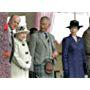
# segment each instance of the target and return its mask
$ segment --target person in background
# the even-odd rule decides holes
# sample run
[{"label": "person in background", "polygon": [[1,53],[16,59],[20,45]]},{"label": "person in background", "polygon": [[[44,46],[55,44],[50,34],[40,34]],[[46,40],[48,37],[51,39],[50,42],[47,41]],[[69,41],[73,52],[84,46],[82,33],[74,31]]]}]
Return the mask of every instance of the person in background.
[{"label": "person in background", "polygon": [[27,36],[27,40],[28,46],[30,42],[29,41],[30,37],[31,39],[32,34],[36,33],[37,31],[38,33],[38,29],[33,27],[34,28],[30,28],[29,31],[30,31],[28,35]]},{"label": "person in background", "polygon": [[89,79],[90,77],[90,17],[89,19],[89,25],[88,29],[84,32],[83,37],[85,45],[85,50],[87,61],[86,60],[87,70],[87,74]]},{"label": "person in background", "polygon": [[31,57],[28,46],[26,41],[26,37],[29,32],[30,31],[25,28],[26,27],[21,26],[19,27],[18,27],[15,34],[16,36],[14,40],[15,50],[12,62],[11,63],[11,77],[14,78],[28,78],[29,76],[29,71],[31,64]]},{"label": "person in background", "polygon": [[[29,40],[32,36],[33,34],[38,32],[38,29],[34,27],[33,27],[28,30],[30,31],[29,34],[27,36],[27,43],[29,47],[30,41]],[[31,67],[29,73],[29,78],[38,78],[39,77],[33,70],[33,63],[32,61]]]},{"label": "person in background", "polygon": [[38,29],[33,27],[33,28],[30,29],[30,35],[31,35],[37,32],[38,30]]},{"label": "person in background", "polygon": [[85,53],[84,42],[82,38],[77,36],[77,33],[80,28],[84,26],[79,26],[79,22],[77,20],[73,20],[70,22],[70,26],[66,27],[70,29],[71,34],[67,37],[64,38],[62,42],[62,59],[63,65],[64,77],[67,78],[84,78],[86,71],[85,72],[86,68],[86,57]]},{"label": "person in background", "polygon": [[56,49],[54,44],[55,38],[54,40],[54,36],[47,32],[49,27],[50,27],[50,20],[47,16],[43,16],[42,18],[41,16],[40,23],[40,30],[36,33],[32,34],[30,41],[30,45],[29,46],[32,58],[34,68],[34,72],[41,78],[53,78],[54,76],[54,74],[53,63],[52,63],[54,59],[56,56]]},{"label": "person in background", "polygon": [[8,33],[9,45],[9,51],[3,52],[3,56],[6,58],[8,58],[10,63],[11,63],[14,51],[14,33],[16,32],[16,28],[17,28],[19,24],[21,19],[20,18],[18,15],[12,15],[9,20],[8,22],[9,23],[5,25],[6,28],[4,29],[8,29]]}]

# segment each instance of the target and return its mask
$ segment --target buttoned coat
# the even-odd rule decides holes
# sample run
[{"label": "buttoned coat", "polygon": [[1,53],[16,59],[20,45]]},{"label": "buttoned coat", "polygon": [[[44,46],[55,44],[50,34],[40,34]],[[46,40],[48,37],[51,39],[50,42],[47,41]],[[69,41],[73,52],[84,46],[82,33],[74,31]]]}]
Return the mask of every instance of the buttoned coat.
[{"label": "buttoned coat", "polygon": [[64,73],[64,77],[73,78],[80,78],[84,77],[85,74],[84,69],[85,71],[84,67],[85,68],[84,66],[86,62],[86,59],[85,52],[83,39],[79,37],[77,37],[77,42],[75,41],[71,35],[63,39],[62,44],[62,57],[63,67]]},{"label": "buttoned coat", "polygon": [[14,78],[14,77],[16,78],[20,77],[18,78],[28,78],[30,66],[31,66],[31,56],[29,50],[29,49],[25,40],[23,41],[22,42],[15,38],[14,40],[15,50],[13,59],[11,63],[11,77]]}]

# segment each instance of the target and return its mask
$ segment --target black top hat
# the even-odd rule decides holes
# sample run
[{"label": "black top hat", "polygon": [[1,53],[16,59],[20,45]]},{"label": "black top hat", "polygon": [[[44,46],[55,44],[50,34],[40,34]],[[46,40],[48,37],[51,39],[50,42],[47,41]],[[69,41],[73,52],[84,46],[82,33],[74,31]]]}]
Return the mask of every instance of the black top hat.
[{"label": "black top hat", "polygon": [[79,21],[75,20],[71,20],[73,21],[70,21],[70,26],[66,27],[70,29],[73,27],[78,27],[78,29],[79,29],[84,26],[80,25],[82,26],[79,26]]}]

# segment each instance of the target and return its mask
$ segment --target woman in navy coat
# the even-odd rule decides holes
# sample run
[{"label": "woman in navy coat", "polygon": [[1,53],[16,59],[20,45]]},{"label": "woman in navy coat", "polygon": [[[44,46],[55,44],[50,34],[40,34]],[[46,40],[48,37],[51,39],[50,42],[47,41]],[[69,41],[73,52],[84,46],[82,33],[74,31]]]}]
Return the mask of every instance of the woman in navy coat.
[{"label": "woman in navy coat", "polygon": [[79,26],[79,22],[77,20],[73,20],[70,22],[70,26],[66,27],[69,28],[71,33],[70,36],[67,37],[63,39],[62,44],[62,59],[63,65],[64,77],[67,78],[83,78],[85,74],[86,70],[86,63],[85,65],[86,61],[86,57],[85,55],[84,44],[83,39],[77,36],[76,34],[77,32],[82,26]]}]

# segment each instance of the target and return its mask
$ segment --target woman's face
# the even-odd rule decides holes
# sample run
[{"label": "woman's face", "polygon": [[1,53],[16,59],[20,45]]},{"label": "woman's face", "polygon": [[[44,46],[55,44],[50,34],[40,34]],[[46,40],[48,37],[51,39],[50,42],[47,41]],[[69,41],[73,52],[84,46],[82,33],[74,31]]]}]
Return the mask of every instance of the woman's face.
[{"label": "woman's face", "polygon": [[23,33],[19,33],[17,34],[17,38],[21,41],[25,40],[27,35],[25,32]]},{"label": "woman's face", "polygon": [[77,31],[78,31],[78,27],[72,27],[70,30],[70,31],[72,35],[76,35]]}]

